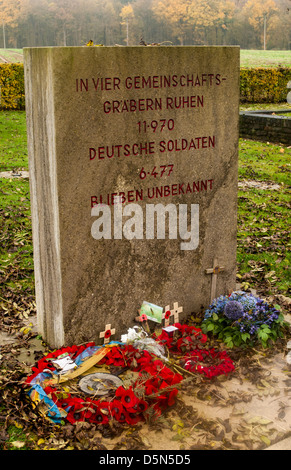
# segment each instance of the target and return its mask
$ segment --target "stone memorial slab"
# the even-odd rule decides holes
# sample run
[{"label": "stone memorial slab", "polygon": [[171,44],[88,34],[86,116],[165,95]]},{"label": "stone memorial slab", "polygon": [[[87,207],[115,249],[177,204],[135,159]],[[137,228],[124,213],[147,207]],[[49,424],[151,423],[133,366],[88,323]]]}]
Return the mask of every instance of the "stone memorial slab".
[{"label": "stone memorial slab", "polygon": [[[239,91],[239,47],[163,47],[76,47],[24,48],[27,123],[37,310],[39,329],[45,340],[53,347],[90,341],[103,342],[99,337],[105,325],[115,325],[115,341],[131,327],[143,300],[163,308],[176,302],[184,307],[182,317],[208,306],[212,296],[227,293],[235,288]],[[213,276],[208,273],[213,266]]]}]

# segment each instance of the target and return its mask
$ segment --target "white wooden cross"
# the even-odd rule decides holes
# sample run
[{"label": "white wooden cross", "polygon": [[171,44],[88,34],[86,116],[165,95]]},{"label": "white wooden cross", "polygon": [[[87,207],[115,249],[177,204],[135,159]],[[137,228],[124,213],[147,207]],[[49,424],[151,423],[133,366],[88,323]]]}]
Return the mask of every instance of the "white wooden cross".
[{"label": "white wooden cross", "polygon": [[115,334],[116,329],[111,329],[111,324],[107,324],[106,326],[105,324],[105,331],[101,332],[100,333],[99,338],[104,338],[104,344],[106,344],[110,342],[110,337]]},{"label": "white wooden cross", "polygon": [[169,305],[165,307],[165,313],[163,313],[164,325],[165,327],[169,326],[170,320],[171,317],[174,316],[174,323],[178,323],[179,321],[179,313],[183,312],[183,307],[178,307],[178,302],[174,302],[172,311],[171,309],[170,311],[170,306]]},{"label": "white wooden cross", "polygon": [[207,274],[212,274],[211,287],[211,294],[210,303],[215,299],[216,295],[216,291],[217,277],[218,273],[224,270],[225,269],[223,266],[219,266],[218,263],[217,258],[214,258],[213,267],[211,268],[206,269],[205,272]]}]

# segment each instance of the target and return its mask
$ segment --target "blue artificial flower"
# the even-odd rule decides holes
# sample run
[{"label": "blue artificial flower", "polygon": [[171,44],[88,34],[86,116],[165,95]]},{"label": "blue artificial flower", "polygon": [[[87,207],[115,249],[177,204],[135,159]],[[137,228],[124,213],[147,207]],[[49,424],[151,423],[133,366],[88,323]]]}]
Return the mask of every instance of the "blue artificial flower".
[{"label": "blue artificial flower", "polygon": [[267,302],[251,294],[241,291],[235,291],[229,296],[222,296],[222,295],[215,299],[205,312],[204,321],[212,317],[215,312],[219,318],[223,317],[227,320],[234,322],[234,326],[239,327],[240,331],[255,334],[262,324],[266,324],[271,327],[274,321],[278,320],[280,312],[273,307],[269,306]]},{"label": "blue artificial flower", "polygon": [[243,313],[243,307],[241,303],[235,300],[230,300],[225,306],[224,313],[227,318],[234,321],[237,320],[242,317]]},{"label": "blue artificial flower", "polygon": [[247,311],[255,308],[257,303],[257,298],[251,294],[248,294],[242,291],[235,291],[230,295],[229,300],[235,300],[241,303],[243,307],[244,311]]},{"label": "blue artificial flower", "polygon": [[221,296],[217,298],[216,298],[205,312],[204,319],[205,320],[211,317],[215,313],[218,315],[222,313],[223,313],[224,309],[225,306],[228,301],[228,297],[226,296]]}]

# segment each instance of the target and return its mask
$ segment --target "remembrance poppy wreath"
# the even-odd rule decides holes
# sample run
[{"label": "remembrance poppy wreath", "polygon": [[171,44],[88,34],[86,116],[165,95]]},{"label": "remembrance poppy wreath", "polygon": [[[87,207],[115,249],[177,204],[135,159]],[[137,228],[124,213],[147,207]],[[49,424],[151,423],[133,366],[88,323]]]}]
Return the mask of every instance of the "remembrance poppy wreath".
[{"label": "remembrance poppy wreath", "polygon": [[214,377],[222,374],[226,375],[231,372],[235,370],[234,364],[225,351],[217,351],[213,348],[208,350],[194,350],[184,356],[180,364],[187,370],[193,372],[197,372],[204,375],[209,378],[213,378]]},{"label": "remembrance poppy wreath", "polygon": [[183,381],[183,376],[174,372],[155,356],[146,350],[135,349],[132,345],[117,344],[109,346],[107,354],[99,363],[122,368],[127,368],[139,374],[137,380],[127,389],[120,385],[116,390],[114,396],[98,399],[86,396],[76,396],[68,391],[68,387],[60,387],[60,385],[50,385],[50,379],[57,371],[52,361],[67,353],[78,366],[84,358],[93,354],[100,348],[93,343],[89,343],[85,345],[62,348],[47,355],[39,361],[36,366],[32,368],[33,372],[26,380],[26,384],[29,388],[29,395],[33,401],[45,403],[47,411],[46,415],[55,422],[59,422],[64,417],[70,422],[85,421],[106,426],[110,419],[114,419],[121,423],[125,423],[133,425],[150,417],[160,416],[164,409],[175,404],[175,398],[178,392],[176,385]]},{"label": "remembrance poppy wreath", "polygon": [[203,346],[207,341],[207,336],[201,332],[202,330],[193,326],[183,325],[176,323],[174,325],[177,329],[177,333],[171,337],[164,330],[162,333],[157,339],[166,345],[171,352],[173,354],[181,356],[180,359],[180,364],[184,369],[194,373],[199,373],[209,378],[224,374],[226,375],[235,370],[233,362],[227,354],[226,351],[218,351],[213,348],[209,349],[204,349]]},{"label": "remembrance poppy wreath", "polygon": [[[40,360],[32,369],[33,373],[26,379],[26,384],[29,388],[29,394],[32,400],[39,403],[45,403],[46,409],[46,416],[58,424],[64,417],[70,422],[85,421],[105,426],[111,418],[121,423],[133,424],[160,416],[164,410],[173,405],[178,392],[177,386],[183,379],[182,375],[171,370],[162,360],[147,350],[134,348],[131,344],[111,343],[105,346],[106,354],[98,363],[114,368],[127,369],[137,373],[137,378],[133,384],[127,388],[122,385],[117,387],[112,393],[105,397],[99,398],[85,396],[80,392],[80,396],[70,392],[70,388],[52,381],[51,377],[58,377],[58,371],[53,361],[68,354],[77,367],[81,365],[85,359],[95,354],[101,348],[92,342],[81,346],[65,347],[50,353]],[[218,351],[213,348],[205,350],[205,344],[208,339],[201,329],[191,326],[175,323],[175,334],[169,335],[165,330],[154,340],[167,347],[170,352],[179,359],[181,367],[192,373],[198,373],[210,378],[223,374],[228,374],[234,370],[234,364],[225,351]]]}]

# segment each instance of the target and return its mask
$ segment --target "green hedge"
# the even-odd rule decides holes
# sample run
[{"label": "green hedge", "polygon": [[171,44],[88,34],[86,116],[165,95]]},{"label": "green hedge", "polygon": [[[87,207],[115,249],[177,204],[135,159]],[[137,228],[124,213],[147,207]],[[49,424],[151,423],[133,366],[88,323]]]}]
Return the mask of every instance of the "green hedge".
[{"label": "green hedge", "polygon": [[287,84],[291,79],[291,68],[278,68],[256,68],[254,69],[240,68],[240,99],[241,103],[277,103],[286,102],[287,98]]},{"label": "green hedge", "polygon": [[[286,102],[287,94],[287,84],[291,79],[291,68],[259,68],[253,69],[241,68],[240,73],[240,103],[273,103]],[[0,109],[25,109],[24,78],[24,71],[23,64],[0,64]]]},{"label": "green hedge", "polygon": [[25,109],[25,103],[24,80],[24,69],[23,64],[8,63],[10,64],[0,64],[0,109],[7,110],[18,110]]}]

